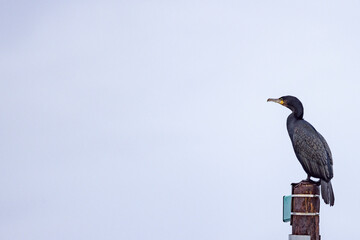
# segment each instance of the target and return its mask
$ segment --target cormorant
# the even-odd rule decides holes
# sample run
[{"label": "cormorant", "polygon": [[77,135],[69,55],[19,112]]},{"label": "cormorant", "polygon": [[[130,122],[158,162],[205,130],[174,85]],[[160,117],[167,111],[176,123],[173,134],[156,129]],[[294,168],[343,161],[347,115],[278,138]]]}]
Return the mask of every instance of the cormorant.
[{"label": "cormorant", "polygon": [[321,187],[321,194],[323,199],[326,204],[334,205],[334,201],[335,199],[332,187],[331,180],[333,177],[333,161],[330,149],[324,137],[309,123],[303,119],[303,115],[304,111],[302,103],[295,96],[284,96],[277,99],[271,99],[266,100],[278,103],[290,109],[292,112],[287,119],[287,129],[296,155],[307,175],[307,181],[310,181],[310,177],[320,178]]}]

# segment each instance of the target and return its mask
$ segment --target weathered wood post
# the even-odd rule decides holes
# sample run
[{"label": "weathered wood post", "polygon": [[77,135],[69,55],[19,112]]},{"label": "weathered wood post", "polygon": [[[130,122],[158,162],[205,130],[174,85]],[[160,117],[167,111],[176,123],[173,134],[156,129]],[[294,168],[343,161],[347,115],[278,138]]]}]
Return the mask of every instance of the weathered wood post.
[{"label": "weathered wood post", "polygon": [[291,220],[290,224],[292,225],[292,235],[290,235],[289,239],[302,239],[299,235],[306,236],[310,236],[310,240],[320,240],[319,229],[319,221],[320,203],[319,194],[320,196],[319,186],[316,182],[310,181],[303,181],[299,183],[292,184],[292,189]]}]

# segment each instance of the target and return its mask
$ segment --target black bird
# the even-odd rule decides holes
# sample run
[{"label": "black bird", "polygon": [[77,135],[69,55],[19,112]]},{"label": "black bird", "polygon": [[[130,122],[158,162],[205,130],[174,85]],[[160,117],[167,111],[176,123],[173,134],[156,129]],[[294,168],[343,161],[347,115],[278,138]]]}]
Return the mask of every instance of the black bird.
[{"label": "black bird", "polygon": [[321,186],[321,194],[325,203],[333,207],[335,199],[332,187],[331,180],[333,177],[333,161],[330,149],[324,137],[309,123],[303,119],[303,115],[304,111],[302,103],[294,96],[284,96],[277,99],[271,99],[266,100],[278,103],[290,109],[292,112],[287,119],[287,129],[296,155],[307,175],[307,181],[310,181],[310,177],[320,178]]}]

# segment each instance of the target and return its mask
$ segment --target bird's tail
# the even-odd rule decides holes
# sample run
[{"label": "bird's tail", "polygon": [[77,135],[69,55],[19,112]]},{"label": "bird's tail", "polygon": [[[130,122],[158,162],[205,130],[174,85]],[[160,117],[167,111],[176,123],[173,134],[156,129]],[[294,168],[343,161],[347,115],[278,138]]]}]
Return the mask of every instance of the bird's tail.
[{"label": "bird's tail", "polygon": [[326,204],[329,204],[330,202],[330,206],[333,206],[334,204],[335,199],[333,190],[332,186],[331,181],[325,182],[327,181],[321,180],[321,194],[323,199]]}]

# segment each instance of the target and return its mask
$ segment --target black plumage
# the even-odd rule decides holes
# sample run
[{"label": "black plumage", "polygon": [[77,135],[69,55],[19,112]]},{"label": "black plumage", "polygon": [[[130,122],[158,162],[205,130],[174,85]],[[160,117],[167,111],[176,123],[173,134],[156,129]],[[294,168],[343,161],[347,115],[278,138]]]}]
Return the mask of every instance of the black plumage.
[{"label": "black plumage", "polygon": [[321,194],[326,204],[334,205],[335,198],[332,187],[331,180],[333,177],[333,163],[331,151],[324,137],[309,123],[303,119],[303,105],[296,97],[290,96],[285,96],[278,99],[268,99],[268,101],[276,102],[289,108],[292,112],[287,119],[287,128],[296,156],[307,174],[307,181],[312,177],[319,178],[321,185]]}]

